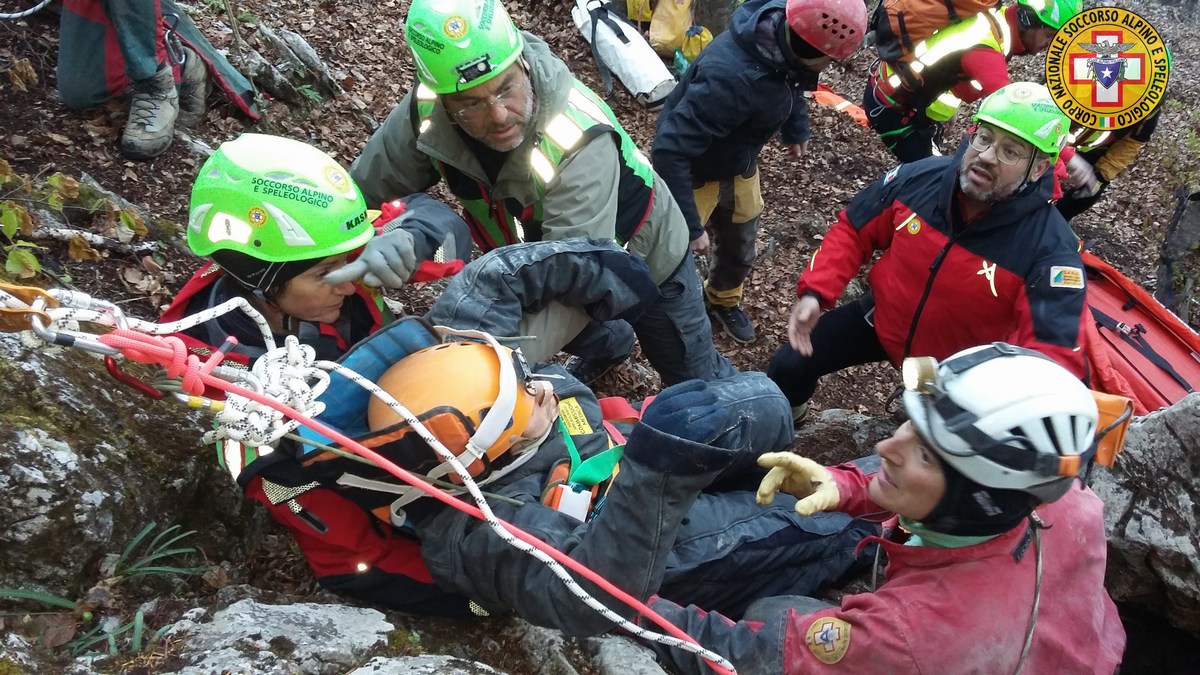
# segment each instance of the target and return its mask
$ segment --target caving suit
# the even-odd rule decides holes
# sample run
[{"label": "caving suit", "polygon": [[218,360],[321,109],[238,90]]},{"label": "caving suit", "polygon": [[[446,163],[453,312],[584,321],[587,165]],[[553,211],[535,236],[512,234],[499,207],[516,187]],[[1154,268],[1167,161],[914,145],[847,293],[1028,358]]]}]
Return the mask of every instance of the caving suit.
[{"label": "caving suit", "polygon": [[[651,607],[710,649],[730,659],[741,675],[797,675],[824,671],[868,675],[879,673],[1010,673],[1016,671],[1030,627],[1036,586],[1040,583],[1040,603],[1022,673],[1115,673],[1124,651],[1126,636],[1115,606],[1104,587],[1107,548],[1102,501],[1089,489],[1076,484],[1060,499],[1035,510],[1048,527],[1040,530],[1040,544],[1034,544],[1028,521],[1007,532],[979,543],[953,547],[910,544],[894,517],[884,525],[885,536],[879,540],[888,562],[878,590],[845,596],[839,606],[808,612],[789,609],[776,612],[763,623],[734,623],[720,615],[658,599]],[[841,495],[838,511],[858,514],[879,513],[866,492],[870,477],[849,464],[831,469]],[[652,643],[657,655],[684,675],[712,672],[693,655]],[[1039,547],[1042,555],[1040,580],[1036,565]]]}]

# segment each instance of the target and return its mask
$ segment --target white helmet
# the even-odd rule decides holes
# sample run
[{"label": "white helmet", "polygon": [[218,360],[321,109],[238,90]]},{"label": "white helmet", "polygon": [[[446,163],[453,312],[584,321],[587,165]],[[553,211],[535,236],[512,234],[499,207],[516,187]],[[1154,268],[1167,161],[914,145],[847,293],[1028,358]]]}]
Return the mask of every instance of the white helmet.
[{"label": "white helmet", "polygon": [[928,357],[906,359],[903,368],[905,387],[904,406],[917,432],[945,462],[975,483],[988,487],[1023,491],[1044,502],[1052,502],[1065,494],[1075,476],[1092,457],[1098,417],[1097,405],[1089,389],[1067,369],[1037,352],[999,342],[961,351],[939,363]]}]

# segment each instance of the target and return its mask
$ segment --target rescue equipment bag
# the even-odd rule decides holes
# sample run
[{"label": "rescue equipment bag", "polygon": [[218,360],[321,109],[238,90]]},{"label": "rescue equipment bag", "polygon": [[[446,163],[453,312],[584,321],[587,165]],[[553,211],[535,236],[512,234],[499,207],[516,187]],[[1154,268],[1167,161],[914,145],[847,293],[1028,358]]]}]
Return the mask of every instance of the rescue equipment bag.
[{"label": "rescue equipment bag", "polygon": [[954,24],[999,4],[999,0],[884,0],[879,3],[871,20],[871,28],[875,36],[875,46],[881,60],[888,62],[908,62],[913,60],[915,46],[941,28]]},{"label": "rescue equipment bag", "polygon": [[1092,375],[1091,388],[1132,398],[1136,414],[1141,415],[1175,403],[1200,387],[1200,336],[1140,286],[1091,253],[1084,250],[1082,254],[1087,276],[1087,302],[1094,321],[1087,324],[1084,342]]},{"label": "rescue equipment bag", "polygon": [[609,0],[578,0],[570,12],[579,31],[589,43],[604,85],[606,97],[612,94],[614,74],[629,90],[638,102],[651,109],[660,107],[676,84],[675,78],[637,29],[618,13]]}]

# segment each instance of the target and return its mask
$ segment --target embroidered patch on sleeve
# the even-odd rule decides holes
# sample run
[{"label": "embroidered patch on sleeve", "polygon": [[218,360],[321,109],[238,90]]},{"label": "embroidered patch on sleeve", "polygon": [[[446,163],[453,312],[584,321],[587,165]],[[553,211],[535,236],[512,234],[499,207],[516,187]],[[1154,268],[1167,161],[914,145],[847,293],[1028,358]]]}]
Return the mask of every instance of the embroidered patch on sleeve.
[{"label": "embroidered patch on sleeve", "polygon": [[807,630],[805,640],[807,647],[820,662],[827,664],[836,664],[844,657],[848,650],[850,644],[851,626],[847,621],[834,617],[822,617],[813,621]]},{"label": "embroidered patch on sleeve", "polygon": [[574,396],[560,401],[559,406],[560,416],[568,433],[573,436],[586,435],[594,432],[588,421],[585,413],[580,404]]},{"label": "embroidered patch on sleeve", "polygon": [[1050,286],[1056,288],[1063,288],[1080,289],[1084,288],[1084,273],[1080,268],[1067,266],[1052,266],[1050,269]]}]

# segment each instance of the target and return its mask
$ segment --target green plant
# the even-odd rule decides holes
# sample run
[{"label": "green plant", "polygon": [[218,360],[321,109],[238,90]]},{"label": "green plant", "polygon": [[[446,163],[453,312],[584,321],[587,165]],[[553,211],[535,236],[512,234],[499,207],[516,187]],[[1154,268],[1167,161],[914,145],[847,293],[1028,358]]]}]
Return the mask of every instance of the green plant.
[{"label": "green plant", "polygon": [[[19,279],[33,278],[43,271],[37,253],[44,249],[32,241],[35,234],[34,221],[29,211],[39,208],[59,214],[66,220],[87,219],[100,234],[128,244],[136,236],[148,236],[149,230],[141,215],[131,208],[122,208],[103,190],[87,185],[61,173],[56,173],[43,180],[15,173],[5,160],[0,159],[0,239],[0,251],[3,255],[5,269],[8,274]],[[68,255],[74,260],[96,260],[102,257],[83,235],[85,228],[79,228],[81,233],[68,240]]]},{"label": "green plant", "polygon": [[191,575],[203,573],[206,567],[188,567],[166,566],[153,564],[172,556],[194,553],[195,549],[190,547],[182,548],[170,548],[176,543],[195,533],[194,529],[171,536],[181,528],[176,524],[162,531],[149,543],[147,552],[126,565],[126,562],[146,537],[158,526],[152,521],[136,535],[112,565],[111,574],[115,579],[125,579],[148,574],[170,574]]},{"label": "green plant", "polygon": [[[65,611],[35,612],[20,612],[15,615],[23,617],[38,617],[39,621],[29,620],[39,642],[47,648],[65,647],[73,656],[98,652],[109,655],[125,654],[140,654],[153,647],[173,624],[168,624],[148,633],[143,612],[139,608],[128,622],[112,627],[112,620],[93,622],[92,605],[37,591],[12,588],[0,588],[0,599],[32,601]],[[195,548],[176,546],[180,541],[192,535],[194,531],[181,532],[177,524],[158,532],[152,539],[148,539],[158,526],[151,521],[127,544],[119,555],[109,556],[101,569],[107,576],[96,585],[109,590],[127,580],[148,575],[193,575],[202,573],[206,568],[163,564],[168,558],[195,553]],[[76,633],[90,624],[80,635]]]},{"label": "green plant", "polygon": [[139,608],[131,621],[110,631],[105,631],[103,624],[99,623],[87,632],[68,643],[67,648],[74,657],[91,652],[98,645],[105,645],[102,653],[112,656],[122,653],[139,654],[154,645],[175,624],[171,623],[158,628],[146,639],[145,616]]},{"label": "green plant", "polygon": [[302,84],[297,86],[297,90],[311,103],[320,103],[324,101],[324,98],[320,92],[311,84]]}]

